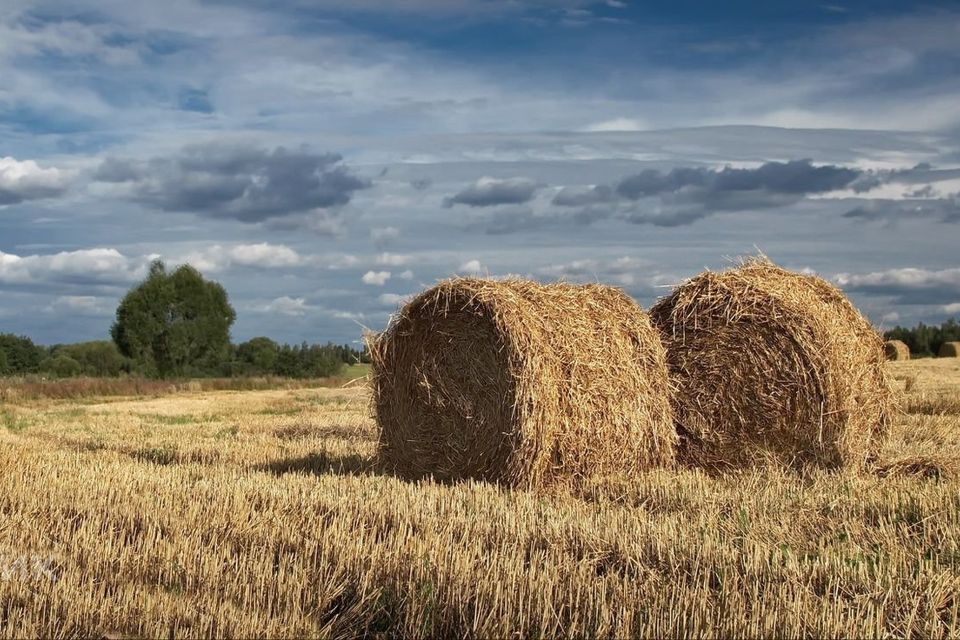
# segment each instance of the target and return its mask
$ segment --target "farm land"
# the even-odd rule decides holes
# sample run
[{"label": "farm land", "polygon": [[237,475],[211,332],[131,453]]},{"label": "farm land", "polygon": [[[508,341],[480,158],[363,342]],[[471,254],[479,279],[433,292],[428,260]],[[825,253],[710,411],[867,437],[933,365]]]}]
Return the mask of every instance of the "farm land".
[{"label": "farm land", "polygon": [[795,471],[769,467],[717,476],[686,468],[653,470],[638,480],[611,478],[539,492],[515,491],[487,483],[407,482],[379,472],[375,462],[377,435],[363,379],[330,388],[215,390],[187,386],[146,397],[86,396],[58,399],[6,390],[0,420],[0,637],[342,637],[673,636],[957,636],[960,625],[960,359],[921,359],[886,364],[902,401],[889,442],[870,472]]}]

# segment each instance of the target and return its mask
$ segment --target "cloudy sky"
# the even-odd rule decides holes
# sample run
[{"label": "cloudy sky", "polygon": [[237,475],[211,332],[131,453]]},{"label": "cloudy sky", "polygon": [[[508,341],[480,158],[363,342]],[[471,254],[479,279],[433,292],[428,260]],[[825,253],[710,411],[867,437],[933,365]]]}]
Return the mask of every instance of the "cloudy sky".
[{"label": "cloudy sky", "polygon": [[646,306],[686,277],[759,250],[790,268],[811,270],[841,285],[878,326],[940,320],[960,313],[960,8],[956,3],[867,1],[702,3],[689,0],[163,0],[2,0],[0,15],[0,331],[25,333],[44,343],[105,338],[119,297],[143,276],[151,258],[190,263],[225,285],[238,312],[234,339],[266,335],[285,341],[356,341],[364,327],[380,329],[405,296],[451,274],[524,275],[544,280],[597,281],[621,286]]}]

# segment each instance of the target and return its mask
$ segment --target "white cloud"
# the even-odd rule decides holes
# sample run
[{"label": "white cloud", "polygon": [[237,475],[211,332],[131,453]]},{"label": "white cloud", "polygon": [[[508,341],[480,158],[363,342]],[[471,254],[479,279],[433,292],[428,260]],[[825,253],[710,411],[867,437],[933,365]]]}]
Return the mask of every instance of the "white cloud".
[{"label": "white cloud", "polygon": [[396,306],[406,301],[411,297],[408,295],[404,295],[392,293],[384,293],[379,296],[378,299],[380,303],[386,306]]},{"label": "white cloud", "polygon": [[594,123],[584,127],[583,131],[590,132],[638,131],[643,131],[651,128],[649,124],[642,120],[635,118],[616,118],[610,120]]},{"label": "white cloud", "polygon": [[465,262],[459,266],[458,272],[475,275],[480,275],[486,270],[479,260],[474,259]]},{"label": "white cloud", "polygon": [[396,240],[400,237],[400,231],[396,227],[390,226],[385,227],[375,227],[370,229],[369,233],[371,239],[377,247],[383,247]]},{"label": "white cloud", "polygon": [[391,276],[391,272],[387,271],[369,271],[363,275],[361,279],[364,284],[376,286],[384,286]]},{"label": "white cloud", "polygon": [[294,317],[300,317],[306,315],[308,311],[313,308],[305,302],[307,301],[303,298],[295,298],[287,296],[283,296],[275,299],[264,305],[254,308],[258,311],[269,314],[277,314]]},{"label": "white cloud", "polygon": [[834,281],[843,288],[862,289],[926,289],[940,287],[960,288],[960,268],[954,268],[939,270],[930,270],[918,268],[900,268],[863,274],[857,274],[841,273],[836,275]]},{"label": "white cloud", "polygon": [[9,284],[25,284],[50,282],[73,283],[109,283],[130,282],[145,276],[147,267],[153,256],[128,257],[111,248],[96,248],[55,254],[22,256],[0,252],[0,283]]},{"label": "white cloud", "polygon": [[68,184],[67,173],[57,168],[42,168],[33,160],[19,161],[11,157],[0,157],[0,205],[14,204],[27,200],[51,197],[62,194],[66,189]]},{"label": "white cloud", "polygon": [[402,266],[410,262],[413,257],[408,255],[394,254],[386,252],[378,255],[375,261],[376,266],[382,266],[397,267]]},{"label": "white cloud", "polygon": [[953,303],[947,304],[943,306],[943,310],[947,313],[960,313],[960,302]]},{"label": "white cloud", "polygon": [[58,296],[47,309],[52,313],[66,313],[100,317],[106,317],[111,315],[115,312],[117,301],[94,296],[78,295]]},{"label": "white cloud", "polygon": [[398,274],[398,278],[406,280],[410,280],[413,279],[414,275],[413,271],[408,269]]},{"label": "white cloud", "polygon": [[214,245],[201,251],[189,254],[177,262],[187,262],[201,271],[216,272],[226,270],[233,266],[240,266],[260,268],[286,268],[304,265],[305,259],[294,250],[287,246],[267,243],[228,246]]},{"label": "white cloud", "polygon": [[896,322],[900,320],[900,313],[893,311],[895,312],[890,312],[886,313],[881,316],[881,321],[885,323],[892,323]]}]

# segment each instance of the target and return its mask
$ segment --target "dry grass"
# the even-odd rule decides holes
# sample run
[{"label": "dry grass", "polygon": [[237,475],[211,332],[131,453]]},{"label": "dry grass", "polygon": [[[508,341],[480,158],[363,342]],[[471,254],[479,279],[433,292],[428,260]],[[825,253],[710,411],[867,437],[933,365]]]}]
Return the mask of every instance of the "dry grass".
[{"label": "dry grass", "polygon": [[107,378],[83,377],[60,379],[47,379],[34,375],[23,377],[0,377],[0,402],[14,402],[33,399],[78,399],[109,396],[132,397],[154,397],[185,392],[224,391],[229,390],[240,391],[329,387],[339,387],[352,380],[367,375],[368,365],[354,365],[346,368],[342,376],[312,379],[296,379],[270,376],[264,377],[206,378],[183,380],[165,380],[130,377]]},{"label": "dry grass", "polygon": [[373,362],[373,407],[381,430],[380,451],[385,467],[408,478],[433,477],[439,480],[470,478],[499,481],[513,486],[534,487],[612,474],[631,475],[652,467],[672,464],[675,435],[670,406],[665,352],[659,336],[642,309],[620,290],[600,285],[540,284],[528,280],[460,278],[444,281],[413,299],[380,335],[368,339]]},{"label": "dry grass", "polygon": [[960,360],[927,360],[888,363],[909,412],[895,417],[875,475],[812,469],[800,474],[776,466],[713,477],[694,470],[654,470],[638,478],[610,479],[541,495],[472,482],[451,485],[406,482],[371,469],[377,443],[365,389],[334,389],[196,393],[140,401],[76,402],[33,400],[3,404],[0,431],[0,637],[355,637],[366,634],[399,637],[637,637],[957,637],[960,627],[960,407],[945,400],[933,411],[910,411],[960,392]]},{"label": "dry grass", "polygon": [[884,342],[884,349],[885,355],[888,360],[909,360],[911,355],[908,345],[902,341],[898,340],[888,340]]},{"label": "dry grass", "polygon": [[751,466],[773,460],[793,466],[858,467],[873,459],[885,439],[892,399],[884,372],[884,352],[881,337],[837,288],[820,278],[787,271],[760,257],[724,272],[705,272],[681,285],[651,309],[651,318],[664,334],[672,381],[677,387],[673,402],[680,442],[678,454],[683,461],[711,469]]}]

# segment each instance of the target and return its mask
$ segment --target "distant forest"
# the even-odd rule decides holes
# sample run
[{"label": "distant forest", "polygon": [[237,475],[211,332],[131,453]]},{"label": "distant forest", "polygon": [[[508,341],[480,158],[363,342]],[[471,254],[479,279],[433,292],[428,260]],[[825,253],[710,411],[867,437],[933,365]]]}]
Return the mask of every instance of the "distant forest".
[{"label": "distant forest", "polygon": [[39,375],[56,378],[83,376],[112,377],[127,375],[155,378],[278,376],[293,378],[317,378],[337,375],[345,365],[368,361],[365,353],[348,345],[302,343],[298,345],[279,344],[267,337],[259,337],[234,345],[230,339],[230,328],[237,316],[221,284],[207,280],[193,267],[184,265],[169,273],[164,263],[158,260],[153,263],[145,280],[130,290],[120,303],[110,333],[112,340],[56,345],[48,347],[36,345],[29,337],[0,333],[0,376]]},{"label": "distant forest", "polygon": [[900,340],[907,344],[912,356],[918,357],[933,356],[937,354],[943,342],[960,341],[960,323],[955,319],[949,319],[938,327],[919,323],[916,327],[908,328],[898,326],[884,333],[884,337],[888,340]]}]

